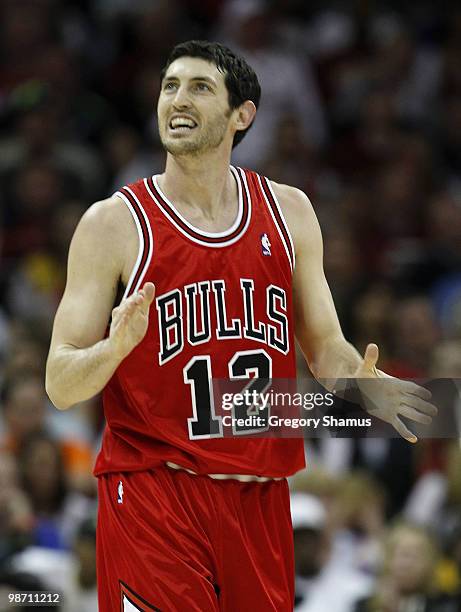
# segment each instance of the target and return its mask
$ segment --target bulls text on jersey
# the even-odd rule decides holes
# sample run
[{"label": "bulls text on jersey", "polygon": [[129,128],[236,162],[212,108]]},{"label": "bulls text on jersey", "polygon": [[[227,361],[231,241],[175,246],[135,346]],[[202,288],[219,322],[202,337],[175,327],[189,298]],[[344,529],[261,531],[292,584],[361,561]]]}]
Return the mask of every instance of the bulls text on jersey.
[{"label": "bulls text on jersey", "polygon": [[[254,297],[255,285],[253,279],[244,278],[240,280],[241,298],[241,316],[229,320],[226,305],[226,285],[223,279],[199,282],[187,285],[181,289],[177,288],[157,297],[156,302],[160,343],[159,364],[162,365],[177,356],[183,350],[185,343],[194,346],[208,342],[213,336],[219,340],[244,338],[265,344],[285,355],[289,352],[289,338],[287,308],[287,298],[285,290],[272,284],[265,287],[266,321],[255,321]],[[210,303],[211,292],[214,296],[214,306],[216,326],[213,330]]]}]

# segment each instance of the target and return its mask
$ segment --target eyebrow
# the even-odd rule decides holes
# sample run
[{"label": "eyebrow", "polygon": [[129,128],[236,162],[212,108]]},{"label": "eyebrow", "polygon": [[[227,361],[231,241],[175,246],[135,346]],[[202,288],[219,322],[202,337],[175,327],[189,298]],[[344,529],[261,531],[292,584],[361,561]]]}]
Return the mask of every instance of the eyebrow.
[{"label": "eyebrow", "polygon": [[[215,80],[209,77],[205,76],[195,76],[190,79],[192,81],[203,81],[208,83],[214,86],[218,85],[217,84]],[[163,82],[179,81],[179,78],[174,76],[166,76],[163,80]]]}]

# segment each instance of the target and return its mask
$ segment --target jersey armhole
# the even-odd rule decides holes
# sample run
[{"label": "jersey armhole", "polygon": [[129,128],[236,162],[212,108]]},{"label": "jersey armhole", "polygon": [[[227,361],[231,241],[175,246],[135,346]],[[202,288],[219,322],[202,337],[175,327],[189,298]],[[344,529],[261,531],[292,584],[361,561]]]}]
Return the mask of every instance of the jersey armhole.
[{"label": "jersey armhole", "polygon": [[130,187],[126,186],[114,193],[113,196],[119,197],[127,207],[133,218],[137,230],[139,246],[137,258],[130,275],[122,300],[138,290],[141,285],[152,259],[153,251],[153,239],[152,230],[148,218],[140,201]]},{"label": "jersey armhole", "polygon": [[294,272],[296,261],[294,245],[291,234],[279,203],[268,178],[263,176],[257,175],[259,186],[264,199],[271,216],[276,227],[286,253],[292,272]]}]

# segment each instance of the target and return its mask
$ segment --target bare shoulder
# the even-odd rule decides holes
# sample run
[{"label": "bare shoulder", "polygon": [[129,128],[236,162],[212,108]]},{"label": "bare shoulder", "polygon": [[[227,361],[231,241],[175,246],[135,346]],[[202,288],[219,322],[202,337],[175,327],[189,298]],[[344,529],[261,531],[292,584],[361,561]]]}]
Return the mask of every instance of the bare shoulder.
[{"label": "bare shoulder", "polygon": [[77,254],[82,254],[86,251],[91,251],[94,259],[101,263],[105,262],[108,267],[118,270],[122,279],[128,278],[137,256],[138,240],[136,227],[131,214],[124,202],[117,195],[97,202],[89,207],[80,220],[72,241]]},{"label": "bare shoulder", "polygon": [[[133,224],[133,228],[135,227],[131,217],[131,214],[121,199],[116,196],[115,196],[96,202],[89,207],[82,217],[80,224],[83,225],[86,231],[100,232],[101,230],[122,233]],[[99,235],[102,240],[109,238],[111,236],[103,235]]]},{"label": "bare shoulder", "polygon": [[297,251],[301,248],[302,245],[311,244],[321,237],[318,222],[312,205],[307,195],[299,189],[288,185],[277,183],[271,180],[271,186],[276,196],[289,229]]}]

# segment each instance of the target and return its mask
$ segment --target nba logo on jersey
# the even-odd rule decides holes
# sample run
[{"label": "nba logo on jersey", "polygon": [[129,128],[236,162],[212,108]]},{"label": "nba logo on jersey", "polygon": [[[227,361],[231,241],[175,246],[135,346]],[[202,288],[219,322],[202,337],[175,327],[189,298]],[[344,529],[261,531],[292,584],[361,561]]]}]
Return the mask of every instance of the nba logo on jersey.
[{"label": "nba logo on jersey", "polygon": [[124,492],[123,485],[122,481],[119,481],[118,488],[118,495],[117,502],[118,504],[122,504],[123,502],[123,498]]},{"label": "nba logo on jersey", "polygon": [[267,256],[271,256],[271,249],[270,251],[271,245],[267,233],[265,233],[261,235],[261,243],[262,251],[263,255]]}]

